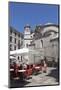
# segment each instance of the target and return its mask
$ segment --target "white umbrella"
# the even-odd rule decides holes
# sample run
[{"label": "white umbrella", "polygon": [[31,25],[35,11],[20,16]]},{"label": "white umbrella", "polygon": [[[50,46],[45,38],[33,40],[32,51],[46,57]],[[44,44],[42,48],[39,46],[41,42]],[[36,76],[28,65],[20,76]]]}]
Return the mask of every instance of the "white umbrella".
[{"label": "white umbrella", "polygon": [[17,55],[21,54],[25,54],[29,52],[29,49],[27,48],[21,48],[23,49],[13,50],[15,51],[10,51],[10,55],[14,55],[19,54]]},{"label": "white umbrella", "polygon": [[15,57],[11,56],[10,55],[10,59],[15,59]]}]

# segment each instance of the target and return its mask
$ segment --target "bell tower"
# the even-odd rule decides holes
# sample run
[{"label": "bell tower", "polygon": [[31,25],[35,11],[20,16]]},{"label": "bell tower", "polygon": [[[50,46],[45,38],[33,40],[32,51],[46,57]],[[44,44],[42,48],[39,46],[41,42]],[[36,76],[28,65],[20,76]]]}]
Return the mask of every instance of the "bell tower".
[{"label": "bell tower", "polygon": [[25,24],[24,31],[24,47],[28,47],[29,43],[30,45],[31,37],[31,28],[29,24],[27,24],[26,26]]}]

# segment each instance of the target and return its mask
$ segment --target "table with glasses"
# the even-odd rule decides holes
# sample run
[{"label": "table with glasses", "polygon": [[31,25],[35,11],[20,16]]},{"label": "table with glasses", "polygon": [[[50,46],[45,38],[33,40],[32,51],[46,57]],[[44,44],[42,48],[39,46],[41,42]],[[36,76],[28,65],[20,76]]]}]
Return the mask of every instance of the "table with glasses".
[{"label": "table with glasses", "polygon": [[41,67],[37,66],[33,68],[35,68],[35,74],[39,74],[38,73],[40,69],[40,68]]}]

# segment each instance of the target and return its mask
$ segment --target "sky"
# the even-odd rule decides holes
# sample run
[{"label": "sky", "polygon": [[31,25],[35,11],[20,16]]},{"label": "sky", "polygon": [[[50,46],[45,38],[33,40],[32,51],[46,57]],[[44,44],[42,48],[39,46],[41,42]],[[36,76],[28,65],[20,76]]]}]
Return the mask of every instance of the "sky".
[{"label": "sky", "polygon": [[24,30],[24,26],[27,24],[29,24],[30,25],[32,30],[34,29],[36,25],[42,24],[43,25],[47,23],[51,23],[58,24],[58,5],[54,5],[42,4],[38,4],[24,3],[13,2],[9,2],[9,26],[11,26],[15,28],[17,30],[21,32],[25,31]]}]

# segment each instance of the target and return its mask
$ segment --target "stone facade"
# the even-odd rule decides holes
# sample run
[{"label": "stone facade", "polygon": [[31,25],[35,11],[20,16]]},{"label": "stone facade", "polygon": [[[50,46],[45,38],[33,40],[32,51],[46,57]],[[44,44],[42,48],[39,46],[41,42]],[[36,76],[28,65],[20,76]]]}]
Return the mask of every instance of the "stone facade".
[{"label": "stone facade", "polygon": [[[59,27],[57,25],[45,25],[45,26],[43,26],[43,27],[42,26],[39,26],[39,28],[38,29],[36,29],[36,32],[35,35],[39,34],[36,39],[36,36],[34,37],[35,39],[34,41],[35,42],[35,49],[38,48],[40,50],[42,49],[43,50],[43,55],[42,56],[46,57],[48,59],[48,61],[52,61],[53,60],[53,57],[55,59],[55,62],[58,62],[58,58],[59,56],[58,56],[58,53],[59,51],[58,50],[59,50],[59,47],[58,47],[59,46],[59,42],[58,42],[59,41],[58,38],[60,37],[58,36],[59,33],[58,33],[59,32]],[[40,36],[39,38],[38,36]],[[41,52],[42,55],[42,52]],[[41,59],[41,56],[40,59]],[[43,34],[41,35],[41,34]],[[41,27],[42,27],[42,28]],[[40,28],[40,29],[39,29]],[[42,36],[42,37],[41,36]],[[54,38],[55,37],[55,38]]]},{"label": "stone facade", "polygon": [[11,51],[15,50],[20,49],[23,42],[22,38],[23,40],[23,34],[14,29],[15,28],[10,27],[9,38],[10,50]]},{"label": "stone facade", "polygon": [[[12,27],[8,28],[10,29],[9,32],[9,50],[12,51],[22,48],[23,42],[23,34],[18,31]],[[15,57],[15,61],[20,61],[21,60],[21,56],[20,55],[16,55]],[[11,61],[13,61],[12,59]]]},{"label": "stone facade", "polygon": [[[44,60],[44,57],[46,57],[48,61],[52,61],[54,57],[56,63],[57,62],[58,62],[59,55],[58,54],[59,50],[58,52],[59,48],[59,41],[58,43],[59,39],[59,35],[58,37],[59,31],[59,26],[57,25],[52,24],[38,25],[36,26],[34,32],[31,32],[31,27],[27,24],[24,28],[23,38],[21,37],[19,39],[17,35],[17,39],[20,40],[20,49],[21,48],[25,48],[23,47],[27,48],[26,47],[30,49],[28,50],[34,50],[34,54],[33,52],[26,54],[28,55],[22,56],[22,58],[23,62],[29,64],[31,64],[36,63],[34,64],[39,63],[40,63],[43,58]],[[17,45],[16,49],[18,49],[18,41],[17,44],[15,45]],[[14,32],[13,34],[12,34],[14,38],[13,39],[15,38]],[[18,56],[20,57],[19,59],[21,62],[21,56]],[[14,43],[12,44],[13,46],[12,49],[14,46],[15,44]],[[21,44],[22,40],[23,42],[23,44]],[[18,59],[18,57],[16,57],[17,61]],[[20,36],[22,35],[20,32]],[[14,42],[14,40],[12,41]]]}]

